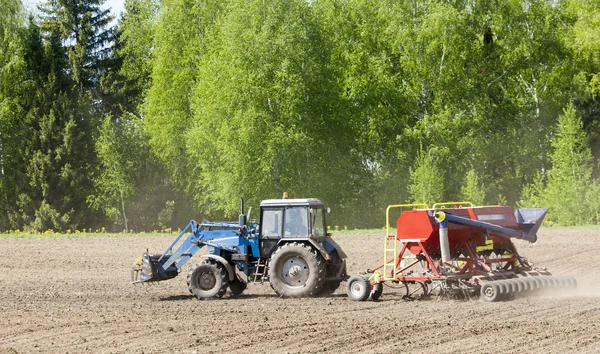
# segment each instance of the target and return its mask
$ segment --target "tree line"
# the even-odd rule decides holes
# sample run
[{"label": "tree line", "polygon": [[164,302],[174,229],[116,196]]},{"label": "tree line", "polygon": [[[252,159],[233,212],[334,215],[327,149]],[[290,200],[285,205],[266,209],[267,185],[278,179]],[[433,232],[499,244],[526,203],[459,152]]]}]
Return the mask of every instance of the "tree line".
[{"label": "tree line", "polygon": [[256,208],[262,199],[279,198],[285,190],[293,197],[317,197],[333,208],[328,223],[352,228],[381,227],[388,204],[468,200],[478,205],[495,204],[549,207],[548,224],[570,225],[600,222],[600,187],[597,180],[600,139],[599,103],[600,1],[554,0],[475,1],[471,0],[244,0],[125,0],[125,10],[116,20],[103,6],[103,0],[46,0],[36,11],[26,10],[20,0],[0,0],[0,229],[59,230],[106,227],[110,229],[139,231],[182,226],[190,219],[230,220],[239,211],[239,195]]}]

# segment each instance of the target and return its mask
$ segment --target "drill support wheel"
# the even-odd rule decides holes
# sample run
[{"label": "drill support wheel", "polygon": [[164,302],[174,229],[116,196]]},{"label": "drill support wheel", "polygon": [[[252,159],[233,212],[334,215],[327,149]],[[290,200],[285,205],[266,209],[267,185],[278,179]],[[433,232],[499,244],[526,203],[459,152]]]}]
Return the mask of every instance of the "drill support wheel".
[{"label": "drill support wheel", "polygon": [[348,298],[352,300],[359,301],[364,301],[368,299],[371,293],[371,287],[370,282],[366,276],[360,275],[352,275],[347,282],[347,290]]}]

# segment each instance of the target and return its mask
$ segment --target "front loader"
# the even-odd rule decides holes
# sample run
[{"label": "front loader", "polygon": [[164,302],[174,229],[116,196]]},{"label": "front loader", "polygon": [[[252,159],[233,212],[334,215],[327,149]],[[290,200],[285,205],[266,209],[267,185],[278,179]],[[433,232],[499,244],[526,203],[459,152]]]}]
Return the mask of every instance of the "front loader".
[{"label": "front loader", "polygon": [[190,292],[199,299],[221,298],[229,288],[232,295],[239,295],[245,290],[248,283],[261,283],[268,281],[275,292],[283,297],[302,297],[332,294],[346,278],[346,255],[326,231],[325,215],[328,210],[318,199],[284,199],[263,200],[260,206],[260,224],[249,222],[250,209],[245,216],[243,198],[241,202],[241,213],[238,222],[215,223],[206,221],[199,223],[192,220],[164,252],[159,255],[151,255],[147,252],[140,257],[133,268],[133,283],[142,283],[169,280],[179,275],[183,266],[200,250],[206,246],[206,252],[187,274],[187,283]]}]

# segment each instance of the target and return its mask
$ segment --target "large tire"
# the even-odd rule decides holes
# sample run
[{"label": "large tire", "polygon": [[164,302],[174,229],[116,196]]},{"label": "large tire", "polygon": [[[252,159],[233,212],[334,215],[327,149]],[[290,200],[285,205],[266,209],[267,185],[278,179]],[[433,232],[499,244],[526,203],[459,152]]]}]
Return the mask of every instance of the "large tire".
[{"label": "large tire", "polygon": [[232,296],[237,296],[243,293],[243,292],[247,287],[247,283],[240,281],[236,276],[229,284],[230,292]]},{"label": "large tire", "polygon": [[189,272],[187,278],[188,289],[195,297],[201,300],[216,298],[221,298],[225,294],[229,284],[226,269],[218,262],[211,260],[203,260],[202,262],[197,264]]},{"label": "large tire", "polygon": [[353,275],[348,279],[347,284],[347,294],[349,299],[357,301],[364,301],[368,299],[371,294],[371,287],[370,282],[368,278],[362,275]]},{"label": "large tire", "polygon": [[271,258],[269,270],[269,277],[271,286],[276,293],[283,297],[304,297],[317,295],[323,285],[326,273],[325,264],[320,254],[309,246],[295,242],[293,243],[287,243],[281,246],[274,251]]}]

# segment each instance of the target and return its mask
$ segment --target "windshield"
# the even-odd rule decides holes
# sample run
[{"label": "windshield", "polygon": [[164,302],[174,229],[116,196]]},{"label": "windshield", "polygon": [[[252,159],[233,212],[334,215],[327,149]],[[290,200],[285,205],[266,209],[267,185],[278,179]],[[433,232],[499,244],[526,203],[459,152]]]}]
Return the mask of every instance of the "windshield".
[{"label": "windshield", "polygon": [[306,207],[288,207],[285,209],[284,232],[284,237],[307,237],[309,233],[308,231],[307,212]]}]

